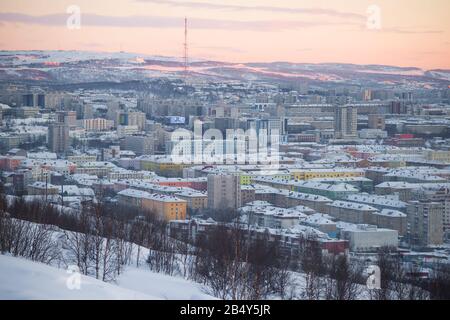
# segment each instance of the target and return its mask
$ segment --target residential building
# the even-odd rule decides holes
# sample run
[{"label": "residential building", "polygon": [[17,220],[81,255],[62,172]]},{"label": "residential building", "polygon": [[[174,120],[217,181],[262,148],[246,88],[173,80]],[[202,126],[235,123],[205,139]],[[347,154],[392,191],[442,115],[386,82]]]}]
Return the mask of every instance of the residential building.
[{"label": "residential building", "polygon": [[344,201],[335,201],[327,205],[326,213],[335,218],[342,221],[357,224],[369,224],[372,220],[372,214],[378,211],[377,209],[371,206],[367,205]]},{"label": "residential building", "polygon": [[409,241],[412,246],[419,246],[421,247],[433,245],[441,245],[443,242],[443,230],[444,208],[444,204],[439,202],[425,201],[411,201],[407,209],[408,221],[409,228],[408,231],[408,235]]},{"label": "residential building", "polygon": [[200,212],[207,208],[208,204],[208,197],[206,193],[198,191],[190,191],[186,190],[188,191],[183,191],[176,193],[175,194],[176,197],[180,199],[185,200],[187,204],[187,207],[193,215]]},{"label": "residential building", "polygon": [[121,143],[121,149],[126,150],[130,150],[134,152],[135,154],[140,155],[150,155],[154,153],[155,142],[153,137],[149,136],[136,136],[132,135],[134,136],[125,136]]},{"label": "residential building", "polygon": [[85,119],[81,120],[83,128],[87,131],[91,131],[96,132],[110,130],[114,127],[114,121],[102,118],[95,118],[93,119]]},{"label": "residential building", "polygon": [[66,121],[66,114],[63,112],[57,112],[56,117],[56,122],[49,125],[48,130],[48,144],[51,151],[59,154],[63,154],[67,152],[70,146],[69,125]]},{"label": "residential building", "polygon": [[335,107],[335,139],[352,139],[357,138],[357,106],[345,105],[343,106],[339,106]]},{"label": "residential building", "polygon": [[161,218],[167,221],[174,220],[182,220],[186,219],[187,203],[186,201],[173,196],[158,194],[151,194],[145,191],[130,189],[126,189],[119,192],[117,196],[119,204],[133,207],[137,207],[152,213],[156,214]]},{"label": "residential building", "polygon": [[208,182],[207,181],[208,197],[208,208],[213,209],[238,209],[241,205],[241,186],[239,176],[235,175],[221,174],[214,175],[212,174],[207,176]]}]

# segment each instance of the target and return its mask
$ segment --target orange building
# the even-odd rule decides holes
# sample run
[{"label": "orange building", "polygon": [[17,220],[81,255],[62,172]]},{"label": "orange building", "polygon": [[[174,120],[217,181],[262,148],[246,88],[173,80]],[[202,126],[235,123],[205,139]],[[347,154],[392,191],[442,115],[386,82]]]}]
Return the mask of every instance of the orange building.
[{"label": "orange building", "polygon": [[26,159],[25,157],[19,156],[13,156],[11,157],[4,156],[0,157],[0,169],[2,170],[6,170],[13,171],[17,169],[20,166],[22,161]]},{"label": "orange building", "polygon": [[182,220],[186,219],[187,205],[187,201],[172,196],[157,194],[150,194],[142,199],[142,207],[157,213],[167,221],[174,220]]},{"label": "orange building", "polygon": [[137,207],[154,212],[166,221],[175,220],[182,220],[186,219],[187,207],[187,201],[173,196],[157,194],[150,194],[149,192],[132,189],[126,189],[119,192],[117,197],[120,204],[124,205]]}]

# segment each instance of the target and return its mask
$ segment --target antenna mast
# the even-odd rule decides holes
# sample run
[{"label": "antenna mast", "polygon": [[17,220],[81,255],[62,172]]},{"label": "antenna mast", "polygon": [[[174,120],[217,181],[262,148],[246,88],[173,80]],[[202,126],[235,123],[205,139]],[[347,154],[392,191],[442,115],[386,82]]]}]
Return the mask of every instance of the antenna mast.
[{"label": "antenna mast", "polygon": [[185,24],[184,42],[184,74],[187,78],[188,72],[188,45],[187,38],[188,34],[187,17],[185,17],[184,26]]}]

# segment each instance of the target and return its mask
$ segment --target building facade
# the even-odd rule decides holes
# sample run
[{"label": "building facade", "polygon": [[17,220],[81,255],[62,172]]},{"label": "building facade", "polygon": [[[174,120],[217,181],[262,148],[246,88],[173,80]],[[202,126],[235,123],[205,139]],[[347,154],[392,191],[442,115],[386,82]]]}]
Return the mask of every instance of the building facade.
[{"label": "building facade", "polygon": [[238,209],[241,205],[241,188],[239,176],[233,175],[220,174],[218,175],[208,175],[208,181],[207,185],[208,193],[208,208],[213,209]]}]

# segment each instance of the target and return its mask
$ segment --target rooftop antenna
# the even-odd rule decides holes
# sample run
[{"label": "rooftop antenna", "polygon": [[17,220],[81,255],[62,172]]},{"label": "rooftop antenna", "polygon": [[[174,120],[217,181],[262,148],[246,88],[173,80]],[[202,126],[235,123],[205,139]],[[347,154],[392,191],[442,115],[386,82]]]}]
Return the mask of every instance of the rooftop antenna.
[{"label": "rooftop antenna", "polygon": [[188,37],[187,17],[185,17],[184,24],[185,28],[184,37],[184,57],[183,55],[184,61],[184,74],[186,78],[188,74],[188,50],[187,35]]}]

